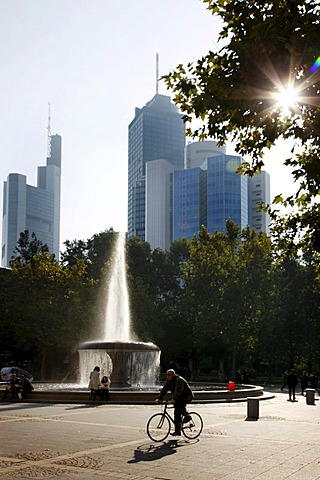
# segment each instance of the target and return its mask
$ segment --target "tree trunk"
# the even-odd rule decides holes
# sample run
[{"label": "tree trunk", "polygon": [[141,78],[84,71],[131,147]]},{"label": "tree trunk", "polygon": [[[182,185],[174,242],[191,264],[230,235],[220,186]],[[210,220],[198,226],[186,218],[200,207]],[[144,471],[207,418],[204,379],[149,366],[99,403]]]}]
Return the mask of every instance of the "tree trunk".
[{"label": "tree trunk", "polygon": [[224,359],[220,359],[219,362],[220,377],[219,380],[220,382],[224,383],[225,379],[224,364]]},{"label": "tree trunk", "polygon": [[268,382],[271,383],[272,379],[272,365],[270,361],[268,361]]},{"label": "tree trunk", "polygon": [[46,379],[46,350],[43,350],[41,353],[41,368],[40,375],[41,381],[45,381]]},{"label": "tree trunk", "polygon": [[234,348],[232,355],[232,375],[231,375],[233,380],[235,381],[236,377],[237,365],[236,366],[237,360],[236,348],[235,350]]},{"label": "tree trunk", "polygon": [[197,353],[195,352],[194,351],[190,359],[189,360],[189,368],[191,372],[191,376],[192,380],[197,381],[198,374],[197,376],[198,368],[198,362]]},{"label": "tree trunk", "polygon": [[308,373],[310,374],[312,371],[312,364],[311,360],[308,360],[307,364],[308,366]]}]

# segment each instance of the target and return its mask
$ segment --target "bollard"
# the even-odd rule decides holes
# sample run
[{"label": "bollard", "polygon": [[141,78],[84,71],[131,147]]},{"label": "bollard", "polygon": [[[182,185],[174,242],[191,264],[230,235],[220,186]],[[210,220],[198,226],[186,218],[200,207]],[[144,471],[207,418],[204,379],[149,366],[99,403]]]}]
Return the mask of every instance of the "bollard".
[{"label": "bollard", "polygon": [[259,417],[259,398],[253,397],[248,397],[247,400],[247,418],[250,419],[258,419]]},{"label": "bollard", "polygon": [[306,391],[306,404],[309,405],[314,405],[315,403],[315,389],[309,388],[307,388]]}]

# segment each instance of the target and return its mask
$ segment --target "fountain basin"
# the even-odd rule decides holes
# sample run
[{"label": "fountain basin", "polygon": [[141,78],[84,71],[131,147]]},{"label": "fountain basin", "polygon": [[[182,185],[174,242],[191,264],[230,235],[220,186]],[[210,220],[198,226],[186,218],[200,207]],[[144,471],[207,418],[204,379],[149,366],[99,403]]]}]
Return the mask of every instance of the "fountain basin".
[{"label": "fountain basin", "polygon": [[102,375],[107,374],[111,379],[112,388],[139,386],[154,386],[158,381],[160,369],[160,348],[156,345],[152,343],[128,341],[115,341],[111,342],[107,341],[97,340],[98,341],[84,342],[79,346],[80,380],[81,385],[87,385],[90,373],[96,365],[100,367]]}]

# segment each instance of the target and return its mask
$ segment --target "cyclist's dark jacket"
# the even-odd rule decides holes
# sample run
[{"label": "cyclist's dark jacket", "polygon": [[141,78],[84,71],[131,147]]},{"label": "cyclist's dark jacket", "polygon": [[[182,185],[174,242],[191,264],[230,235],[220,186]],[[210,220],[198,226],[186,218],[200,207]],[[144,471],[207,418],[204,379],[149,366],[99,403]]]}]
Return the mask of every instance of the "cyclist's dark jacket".
[{"label": "cyclist's dark jacket", "polygon": [[182,377],[176,374],[171,380],[167,379],[162,389],[158,398],[162,400],[167,392],[170,391],[173,395],[173,400],[182,400],[186,402],[191,402],[194,397],[194,395],[187,381]]}]

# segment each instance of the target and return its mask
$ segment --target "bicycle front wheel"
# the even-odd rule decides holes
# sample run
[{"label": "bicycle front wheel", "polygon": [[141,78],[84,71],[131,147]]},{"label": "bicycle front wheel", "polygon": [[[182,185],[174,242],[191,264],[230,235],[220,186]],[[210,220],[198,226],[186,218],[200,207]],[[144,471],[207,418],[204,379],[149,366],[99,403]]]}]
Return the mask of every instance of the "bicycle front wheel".
[{"label": "bicycle front wheel", "polygon": [[165,440],[168,436],[170,432],[170,422],[167,416],[161,413],[157,413],[152,416],[149,420],[147,424],[147,433],[150,439],[155,442],[160,442]]},{"label": "bicycle front wheel", "polygon": [[201,417],[198,413],[194,412],[190,412],[189,415],[191,418],[191,420],[187,422],[184,422],[184,417],[183,419],[182,428],[182,432],[185,437],[189,439],[193,439],[197,438],[201,434],[203,427],[203,421]]}]

